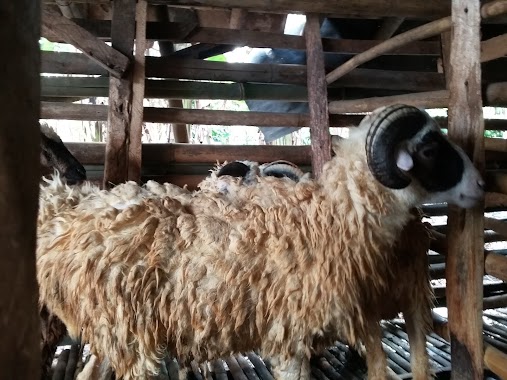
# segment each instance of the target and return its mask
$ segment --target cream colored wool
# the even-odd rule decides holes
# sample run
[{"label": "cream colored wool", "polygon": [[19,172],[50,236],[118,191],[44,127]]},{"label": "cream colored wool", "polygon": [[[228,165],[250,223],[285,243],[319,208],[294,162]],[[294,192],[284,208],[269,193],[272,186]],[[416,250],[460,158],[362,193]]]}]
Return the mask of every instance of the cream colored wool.
[{"label": "cream colored wool", "polygon": [[[369,172],[363,152],[358,151],[353,138],[341,143],[337,156],[326,165],[320,181],[304,180],[296,184],[275,178],[259,178],[257,183],[246,187],[231,178],[230,185],[237,195],[233,201],[219,194],[205,191],[193,193],[153,184],[142,188],[133,183],[120,185],[108,193],[92,186],[66,187],[56,177],[41,189],[41,209],[38,227],[37,268],[41,299],[66,325],[71,335],[89,342],[96,355],[109,360],[118,377],[142,379],[157,371],[159,361],[166,351],[182,361],[210,359],[255,349],[279,362],[276,377],[286,379],[309,378],[308,358],[312,349],[318,350],[341,337],[353,344],[362,340],[367,346],[380,346],[378,318],[386,311],[381,308],[394,280],[392,266],[397,258],[392,246],[411,217],[410,209],[421,200],[413,184],[404,190],[389,190],[377,183]],[[369,379],[382,379],[385,372],[385,357],[369,373]]]}]

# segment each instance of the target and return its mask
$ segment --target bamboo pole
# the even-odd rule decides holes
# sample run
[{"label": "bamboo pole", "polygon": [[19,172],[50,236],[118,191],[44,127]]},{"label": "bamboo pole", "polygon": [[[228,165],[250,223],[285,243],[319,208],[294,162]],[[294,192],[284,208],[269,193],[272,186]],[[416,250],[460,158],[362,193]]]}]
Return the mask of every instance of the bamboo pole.
[{"label": "bamboo pole", "polygon": [[326,75],[326,80],[329,85],[362,64],[399,47],[405,45],[410,42],[425,39],[439,34],[451,28],[451,17],[445,17],[445,18],[438,20],[429,23],[400,34],[385,41],[366,51],[355,56]]},{"label": "bamboo pole", "polygon": [[[423,92],[408,94],[380,97],[376,97],[353,100],[333,101],[329,102],[329,112],[334,114],[345,113],[361,113],[370,112],[376,108],[397,103],[402,103],[418,107],[429,108],[444,108],[449,106],[450,91],[446,90],[440,90],[438,91]],[[486,86],[484,93],[485,105],[507,105],[507,82],[501,82],[499,83],[492,83]]]},{"label": "bamboo pole", "polygon": [[[434,21],[400,34],[390,39],[385,41],[366,51],[355,56],[326,75],[326,79],[328,84],[332,83],[357,67],[381,55],[412,42],[428,38],[442,33],[451,29],[452,22],[450,17],[444,17],[444,18]],[[495,16],[507,12],[507,5],[505,5],[505,0],[498,0],[484,5],[481,14],[483,18]]]}]

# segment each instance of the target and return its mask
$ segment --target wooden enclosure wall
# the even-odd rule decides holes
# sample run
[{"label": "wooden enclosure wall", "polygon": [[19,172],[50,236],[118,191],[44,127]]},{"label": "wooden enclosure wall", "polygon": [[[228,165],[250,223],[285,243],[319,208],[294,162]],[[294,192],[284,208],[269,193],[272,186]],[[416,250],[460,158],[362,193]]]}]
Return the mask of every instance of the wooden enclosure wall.
[{"label": "wooden enclosure wall", "polygon": [[39,156],[39,129],[38,125],[39,109],[39,15],[40,9],[38,1],[26,0],[13,1],[1,0],[0,11],[2,18],[0,25],[0,34],[10,38],[4,38],[3,47],[8,54],[3,55],[0,65],[2,76],[2,85],[0,89],[0,189],[0,218],[2,222],[0,228],[0,359],[1,377],[7,379],[32,379],[39,378],[40,365],[39,360],[39,346],[40,332],[37,309],[38,295],[35,273],[35,248],[36,220],[38,200],[38,184],[40,179]]}]

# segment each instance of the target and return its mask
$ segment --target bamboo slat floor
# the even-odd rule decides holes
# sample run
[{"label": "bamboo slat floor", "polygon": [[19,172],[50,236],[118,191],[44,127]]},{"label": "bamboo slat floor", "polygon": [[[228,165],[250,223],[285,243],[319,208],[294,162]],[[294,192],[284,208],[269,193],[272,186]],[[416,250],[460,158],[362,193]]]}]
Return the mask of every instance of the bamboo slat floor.
[{"label": "bamboo slat floor", "polygon": [[[273,380],[269,365],[264,362],[259,356],[252,352],[244,355],[238,355],[221,360],[200,364],[194,363],[187,379],[198,380]],[[355,352],[339,341],[334,346],[327,349],[321,355],[313,357],[311,361],[313,380],[357,380],[366,378],[366,366],[364,360]],[[411,379],[409,344],[402,320],[383,321],[383,348],[387,355],[390,368],[398,375],[401,380]],[[63,380],[76,378],[72,374],[83,369],[83,361],[78,358],[88,359],[89,353],[86,348],[83,353],[75,346],[61,346],[57,351],[57,357],[52,380]],[[484,335],[485,341],[507,353],[507,308],[503,309],[489,310],[484,312]],[[427,349],[430,360],[430,364],[438,379],[449,379],[451,360],[451,352],[449,343],[437,335],[433,333],[427,337]],[[177,363],[167,357],[161,368],[161,372],[156,380],[172,380],[177,379],[178,371]],[[493,380],[500,380],[492,374],[486,373],[484,379]]]}]

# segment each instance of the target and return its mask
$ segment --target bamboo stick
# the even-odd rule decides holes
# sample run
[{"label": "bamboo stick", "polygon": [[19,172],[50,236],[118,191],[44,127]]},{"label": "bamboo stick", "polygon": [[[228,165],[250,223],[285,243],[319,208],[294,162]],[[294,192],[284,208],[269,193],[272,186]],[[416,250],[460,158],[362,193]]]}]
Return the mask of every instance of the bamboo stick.
[{"label": "bamboo stick", "polygon": [[355,56],[334,70],[327,74],[326,79],[327,83],[330,84],[351,71],[358,66],[386,53],[387,52],[413,41],[425,39],[439,34],[451,28],[451,16],[431,22],[422,26],[400,34],[385,41],[366,51]]},{"label": "bamboo stick", "polygon": [[[442,33],[450,29],[452,24],[451,17],[444,17],[444,18],[434,21],[400,34],[390,39],[385,41],[366,51],[355,56],[340,66],[329,73],[326,78],[328,85],[351,71],[355,68],[387,52],[411,42],[431,37]],[[498,0],[484,5],[481,9],[481,14],[483,18],[495,16],[507,12],[506,0]]]}]

